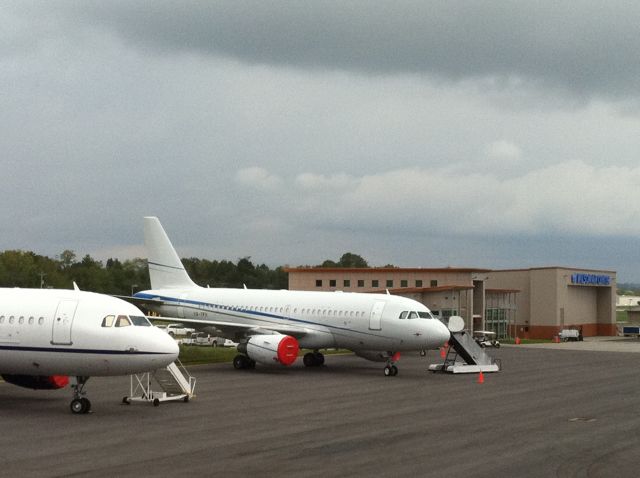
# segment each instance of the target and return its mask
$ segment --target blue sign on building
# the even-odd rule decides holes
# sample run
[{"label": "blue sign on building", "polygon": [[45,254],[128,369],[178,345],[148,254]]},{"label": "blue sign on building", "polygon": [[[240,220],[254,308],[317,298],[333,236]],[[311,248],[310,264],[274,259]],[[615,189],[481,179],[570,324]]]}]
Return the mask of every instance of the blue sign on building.
[{"label": "blue sign on building", "polygon": [[607,286],[611,284],[611,277],[607,275],[603,275],[580,273],[574,273],[571,277],[572,284],[585,285],[594,285]]}]

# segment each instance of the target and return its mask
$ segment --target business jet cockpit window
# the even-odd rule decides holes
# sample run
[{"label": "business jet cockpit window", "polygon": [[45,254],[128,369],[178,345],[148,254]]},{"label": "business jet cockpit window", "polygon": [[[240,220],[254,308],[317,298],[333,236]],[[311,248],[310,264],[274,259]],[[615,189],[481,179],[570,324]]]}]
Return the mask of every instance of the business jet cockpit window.
[{"label": "business jet cockpit window", "polygon": [[121,315],[120,314],[117,318],[116,322],[115,327],[125,327],[130,326],[132,325],[130,320],[127,316]]},{"label": "business jet cockpit window", "polygon": [[115,316],[113,315],[109,315],[104,318],[102,323],[102,327],[112,327],[115,320]]},{"label": "business jet cockpit window", "polygon": [[416,318],[432,319],[434,318],[431,314],[430,312],[422,311],[404,311],[400,313],[399,319],[418,319]]},{"label": "business jet cockpit window", "polygon": [[130,316],[131,321],[132,321],[134,326],[142,326],[149,327],[152,325],[151,324],[147,318],[143,316]]}]

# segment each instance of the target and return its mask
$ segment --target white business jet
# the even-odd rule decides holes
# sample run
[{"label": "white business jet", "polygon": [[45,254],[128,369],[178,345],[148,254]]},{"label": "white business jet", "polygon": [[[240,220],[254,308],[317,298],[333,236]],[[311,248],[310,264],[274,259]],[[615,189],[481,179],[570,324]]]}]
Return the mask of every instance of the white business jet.
[{"label": "white business jet", "polygon": [[320,349],[342,348],[351,350],[359,356],[369,360],[387,362],[384,371],[386,376],[396,375],[398,370],[395,364],[401,352],[433,349],[443,345],[451,337],[448,328],[432,315],[423,304],[407,298],[385,294],[214,288],[203,288],[192,282],[158,219],[154,217],[144,217],[144,232],[152,290],[137,292],[133,301],[169,320],[179,320],[199,329],[220,335],[238,342],[238,354],[233,361],[235,369],[253,368],[256,363],[290,365],[296,360],[299,348],[312,349],[303,358],[304,366],[319,366],[325,362]]},{"label": "white business jet", "polygon": [[90,376],[125,375],[148,371],[167,366],[177,358],[179,350],[174,340],[162,331],[152,326],[145,316],[137,307],[120,299],[100,294],[81,291],[75,287],[71,290],[0,288],[0,374],[5,381],[23,387],[37,389],[55,389],[65,387],[69,382],[68,376],[72,376],[73,398],[69,406],[73,413],[88,413],[92,403],[85,397],[84,386]]}]

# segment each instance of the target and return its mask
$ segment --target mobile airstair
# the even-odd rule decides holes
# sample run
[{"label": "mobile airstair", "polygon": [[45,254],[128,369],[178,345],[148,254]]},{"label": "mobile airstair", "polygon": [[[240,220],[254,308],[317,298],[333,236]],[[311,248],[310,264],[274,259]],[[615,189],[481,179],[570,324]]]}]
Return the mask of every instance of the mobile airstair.
[{"label": "mobile airstair", "polygon": [[[163,368],[141,374],[135,374],[130,376],[130,395],[123,397],[123,403],[128,404],[135,402],[149,402],[156,406],[165,401],[182,401],[187,402],[196,395],[194,393],[196,381],[195,377],[191,376],[179,360]],[[158,385],[161,390],[153,390],[152,386]]]},{"label": "mobile airstair", "polygon": [[465,373],[496,372],[500,371],[501,366],[500,362],[489,355],[473,338],[470,333],[464,330],[464,321],[461,317],[455,316],[450,317],[448,327],[451,333],[445,358],[443,363],[430,365],[428,369],[434,372],[439,371],[453,373]]}]

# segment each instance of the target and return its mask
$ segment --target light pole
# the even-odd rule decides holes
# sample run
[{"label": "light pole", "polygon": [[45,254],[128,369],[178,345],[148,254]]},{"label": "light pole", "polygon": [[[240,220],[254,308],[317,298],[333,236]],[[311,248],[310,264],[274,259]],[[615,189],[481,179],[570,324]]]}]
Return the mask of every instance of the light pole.
[{"label": "light pole", "polygon": [[138,284],[132,284],[131,287],[131,296],[135,295],[134,294],[134,289],[138,287]]}]

